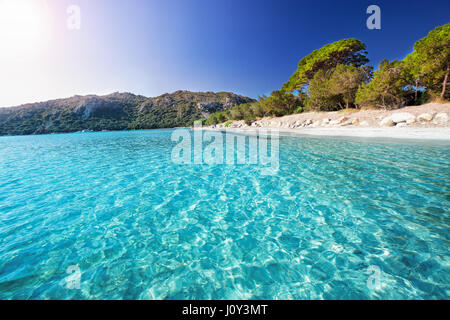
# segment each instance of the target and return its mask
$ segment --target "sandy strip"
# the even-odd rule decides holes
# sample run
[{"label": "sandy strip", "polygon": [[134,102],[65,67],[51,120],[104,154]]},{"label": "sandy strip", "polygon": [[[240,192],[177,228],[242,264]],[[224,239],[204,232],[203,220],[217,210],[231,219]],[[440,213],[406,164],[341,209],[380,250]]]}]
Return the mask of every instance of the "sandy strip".
[{"label": "sandy strip", "polygon": [[[280,134],[316,136],[341,137],[377,138],[407,139],[416,140],[432,140],[447,141],[450,145],[450,127],[430,128],[417,128],[411,127],[407,128],[389,127],[380,127],[376,128],[370,127],[364,128],[360,127],[354,128],[347,128],[302,128],[294,129],[280,128],[279,130]],[[204,128],[204,130],[212,130],[245,133],[251,134],[259,130],[252,128],[238,128],[216,129]],[[278,129],[276,128],[261,128],[260,130],[269,129]]]}]

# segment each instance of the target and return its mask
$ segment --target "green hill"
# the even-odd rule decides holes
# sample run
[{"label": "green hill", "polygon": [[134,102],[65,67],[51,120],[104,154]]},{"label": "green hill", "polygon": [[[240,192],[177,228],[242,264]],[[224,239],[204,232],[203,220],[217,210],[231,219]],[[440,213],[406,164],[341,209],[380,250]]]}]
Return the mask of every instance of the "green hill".
[{"label": "green hill", "polygon": [[152,98],[126,93],[115,93],[104,96],[91,95],[87,96],[76,96],[69,98],[30,104],[7,108],[0,108],[0,135],[16,135],[73,132],[85,130],[99,131],[106,130],[126,130],[164,128],[187,126],[192,125],[193,121],[202,118],[206,118],[214,112],[225,110],[237,105],[253,101],[253,99],[227,92],[199,92],[177,91],[170,94],[164,94],[158,97]]}]

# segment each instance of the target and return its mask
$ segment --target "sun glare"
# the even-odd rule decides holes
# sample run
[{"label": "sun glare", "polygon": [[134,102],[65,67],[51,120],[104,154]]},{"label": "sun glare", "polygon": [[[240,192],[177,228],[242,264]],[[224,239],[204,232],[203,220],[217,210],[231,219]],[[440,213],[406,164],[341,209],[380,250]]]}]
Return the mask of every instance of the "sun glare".
[{"label": "sun glare", "polygon": [[0,41],[2,44],[2,51],[16,56],[25,54],[40,47],[46,39],[48,29],[48,25],[46,19],[46,12],[44,11],[43,2],[38,0],[0,0]]}]

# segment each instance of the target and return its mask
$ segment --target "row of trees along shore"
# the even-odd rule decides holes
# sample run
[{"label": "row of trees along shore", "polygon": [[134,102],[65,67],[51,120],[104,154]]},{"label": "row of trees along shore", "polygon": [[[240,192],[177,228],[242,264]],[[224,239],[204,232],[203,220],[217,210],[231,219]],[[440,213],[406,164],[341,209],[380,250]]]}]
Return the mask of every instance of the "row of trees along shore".
[{"label": "row of trees along shore", "polygon": [[257,101],[239,105],[230,109],[212,114],[205,122],[209,125],[232,120],[245,120],[248,124],[260,117],[271,116],[280,116],[307,111],[334,111],[349,108],[374,108],[393,109],[409,105],[418,105],[431,101],[444,101],[449,98],[449,91],[447,87],[450,65],[450,23],[430,31],[428,35],[414,44],[414,50],[402,60],[383,60],[376,71],[370,66],[365,44],[356,39],[344,39],[324,46],[301,59],[295,72],[283,86],[280,90],[273,91],[270,96],[260,97]]}]

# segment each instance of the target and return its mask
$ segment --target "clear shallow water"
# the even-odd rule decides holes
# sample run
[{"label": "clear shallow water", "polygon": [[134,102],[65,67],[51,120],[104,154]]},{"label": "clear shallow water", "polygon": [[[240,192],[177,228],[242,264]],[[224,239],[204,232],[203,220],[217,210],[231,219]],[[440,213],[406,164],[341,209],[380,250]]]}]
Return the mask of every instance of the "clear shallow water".
[{"label": "clear shallow water", "polygon": [[[0,137],[0,299],[347,299],[450,298],[449,222],[450,184],[450,146],[442,145],[389,143],[339,139],[282,137],[280,141],[280,171],[274,176],[261,176],[257,165],[176,165],[171,162],[171,130],[145,131],[14,137]],[[67,268],[76,264],[81,272],[80,290],[66,288]],[[376,289],[367,287],[370,265],[380,269],[380,287]]]}]

